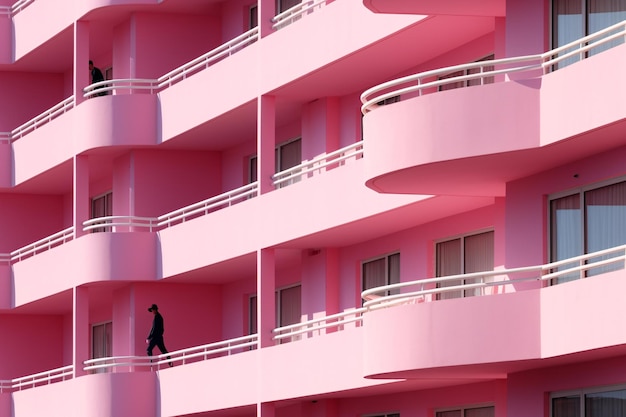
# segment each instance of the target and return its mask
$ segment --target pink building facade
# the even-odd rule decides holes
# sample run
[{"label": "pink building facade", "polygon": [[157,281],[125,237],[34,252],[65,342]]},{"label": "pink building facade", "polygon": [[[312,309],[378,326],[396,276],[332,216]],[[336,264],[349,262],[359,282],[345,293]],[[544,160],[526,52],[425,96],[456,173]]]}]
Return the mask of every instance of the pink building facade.
[{"label": "pink building facade", "polygon": [[[0,333],[0,416],[162,417],[185,416],[246,417],[626,417],[626,147],[626,0],[306,0],[81,0],[0,0]],[[147,357],[145,340],[151,328],[153,302],[164,317],[166,353]],[[91,59],[106,80],[94,82],[87,65]]]}]

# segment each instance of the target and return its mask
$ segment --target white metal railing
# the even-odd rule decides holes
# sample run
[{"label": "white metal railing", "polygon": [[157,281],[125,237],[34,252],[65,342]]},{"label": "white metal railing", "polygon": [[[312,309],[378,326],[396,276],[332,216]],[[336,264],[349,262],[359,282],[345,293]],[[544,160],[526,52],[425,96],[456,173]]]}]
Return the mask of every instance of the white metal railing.
[{"label": "white metal railing", "polygon": [[128,78],[130,79],[120,79],[106,80],[91,84],[83,89],[85,99],[86,98],[91,98],[103,94],[107,95],[113,92],[117,93],[123,91],[128,91],[139,92],[144,91],[150,94],[157,92],[156,81],[152,79]]},{"label": "white metal railing", "polygon": [[[578,278],[585,278],[589,272],[596,274],[624,268],[626,257],[626,245],[604,250],[542,265],[456,275],[405,282],[369,289],[362,292],[365,308],[384,307],[416,301],[425,301],[427,297],[450,292],[471,291],[473,296],[488,295],[505,292],[507,287],[511,288],[515,284],[527,281],[546,281],[561,278],[567,279]],[[485,291],[494,287],[502,287],[500,291]],[[393,295],[389,292],[398,292]],[[520,275],[519,279],[514,277]]]},{"label": "white metal railing", "polygon": [[18,249],[10,253],[10,257],[11,261],[19,261],[25,258],[50,249],[73,239],[74,233],[74,226],[68,228],[42,239]]},{"label": "white metal railing", "polygon": [[65,113],[74,107],[74,96],[71,96],[39,115],[18,127],[10,132],[10,139],[14,140],[20,138],[26,134],[49,122],[59,116]]},{"label": "white metal railing", "polygon": [[162,215],[157,218],[157,227],[169,227],[178,222],[183,222],[199,215],[205,215],[213,211],[236,204],[258,195],[258,181],[241,187],[185,207]]},{"label": "white metal railing", "polygon": [[114,370],[123,371],[126,367],[126,370],[131,371],[143,367],[149,367],[154,370],[170,364],[180,364],[184,365],[190,361],[206,360],[217,355],[225,354],[229,355],[243,352],[249,348],[257,345],[258,335],[254,334],[217,342],[174,351],[163,354],[152,356],[125,356],[91,359],[84,362],[84,371],[109,371]]},{"label": "white metal railing", "polygon": [[0,264],[6,263],[10,263],[11,259],[11,254],[7,253],[0,253]]},{"label": "white metal railing", "polygon": [[11,392],[12,390],[12,381],[10,380],[0,380],[0,393]]},{"label": "white metal railing", "polygon": [[346,160],[352,158],[357,159],[363,156],[363,142],[359,141],[336,151],[317,157],[309,161],[305,161],[298,165],[275,174],[271,177],[275,186],[282,186],[289,185],[317,172],[321,173],[344,164]]},{"label": "white metal railing", "polygon": [[33,2],[35,0],[18,0],[17,2],[13,4],[10,8],[11,10],[11,14],[14,15],[21,11]]},{"label": "white metal railing", "polygon": [[295,5],[292,7],[278,14],[271,19],[273,29],[280,29],[296,21],[306,14],[313,12],[317,8],[321,8],[326,4],[327,0],[307,0]]},{"label": "white metal railing", "polygon": [[172,85],[176,82],[185,78],[199,71],[208,67],[218,61],[239,51],[249,45],[255,42],[259,39],[259,28],[255,27],[212,50],[205,54],[179,67],[160,77],[156,81],[156,85],[158,89],[166,88]]},{"label": "white metal railing", "polygon": [[[3,15],[7,15],[5,16],[11,17],[11,6],[0,6],[0,16]],[[0,386],[0,393],[1,391],[1,385]],[[1,380],[0,383],[1,384]]]},{"label": "white metal railing", "polygon": [[105,231],[109,232],[134,231],[138,228],[148,229],[151,232],[155,230],[156,224],[156,218],[152,217],[124,216],[105,216],[87,220],[83,222],[83,231],[95,231],[100,232]]},{"label": "white metal railing", "polygon": [[11,141],[11,133],[9,132],[0,132],[0,144],[5,143],[10,143]]},{"label": "white metal railing", "polygon": [[70,365],[26,376],[13,379],[9,381],[4,381],[4,388],[12,391],[35,387],[41,385],[48,384],[73,378],[73,373],[74,369],[73,365]]},{"label": "white metal railing", "polygon": [[357,308],[355,309],[310,320],[274,329],[273,330],[274,335],[273,340],[284,340],[288,339],[292,341],[298,340],[303,334],[310,338],[314,335],[325,334],[328,330],[337,331],[343,330],[347,324],[355,323],[355,326],[362,324],[362,314],[367,310],[364,308]]},{"label": "white metal railing", "polygon": [[[622,42],[626,41],[626,20],[605,29],[544,53],[539,54],[470,63],[432,70],[400,78],[372,87],[361,94],[361,110],[364,114],[380,106],[376,103],[383,102],[387,99],[405,94],[414,94],[421,95],[437,91],[438,87],[449,84],[473,81],[484,84],[493,82],[496,76],[509,75],[518,72],[534,71],[541,75],[558,69],[560,63],[574,58],[581,59],[587,58],[592,51],[601,48],[608,49],[616,46],[616,39]],[[462,75],[441,78],[457,72]]]},{"label": "white metal railing", "polygon": [[89,98],[94,97],[100,94],[117,94],[122,91],[146,92],[152,94],[157,93],[162,90],[189,76],[209,67],[216,62],[237,52],[249,45],[255,42],[259,39],[259,29],[256,27],[238,36],[201,56],[175,69],[156,79],[145,79],[135,78],[106,80],[92,84],[83,89],[84,97]]}]

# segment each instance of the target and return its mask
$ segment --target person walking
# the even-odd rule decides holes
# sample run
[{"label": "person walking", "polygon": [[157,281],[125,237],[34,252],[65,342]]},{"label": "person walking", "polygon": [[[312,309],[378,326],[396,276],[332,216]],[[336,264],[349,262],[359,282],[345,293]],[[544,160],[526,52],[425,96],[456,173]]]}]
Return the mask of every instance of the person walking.
[{"label": "person walking", "polygon": [[[169,353],[165,346],[163,337],[164,331],[164,321],[162,315],[159,313],[157,304],[152,304],[148,311],[153,313],[154,316],[151,330],[146,340],[147,345],[148,343],[147,352],[148,356],[152,356],[152,353],[155,346],[158,347],[162,354]],[[170,361],[168,363],[171,368],[174,364]],[[171,357],[167,355],[167,359],[171,359]]]}]

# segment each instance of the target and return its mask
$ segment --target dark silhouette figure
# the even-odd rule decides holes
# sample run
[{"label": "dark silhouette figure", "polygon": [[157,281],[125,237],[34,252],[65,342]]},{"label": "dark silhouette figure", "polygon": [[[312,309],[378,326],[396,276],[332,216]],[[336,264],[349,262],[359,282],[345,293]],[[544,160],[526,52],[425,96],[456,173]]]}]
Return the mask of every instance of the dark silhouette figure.
[{"label": "dark silhouette figure", "polygon": [[[91,75],[91,84],[97,83],[105,80],[102,71],[98,68],[93,65],[93,61],[89,60],[89,68]],[[103,96],[107,94],[106,92],[103,92],[95,94],[97,96]],[[100,87],[96,87],[96,89],[105,87],[103,86],[98,86]]]},{"label": "dark silhouette figure", "polygon": [[[152,356],[152,353],[155,346],[158,347],[162,354],[169,353],[165,346],[163,337],[164,329],[164,321],[162,315],[159,313],[157,304],[152,304],[148,311],[153,313],[154,316],[151,330],[146,340],[147,345],[148,343],[147,352],[148,356]],[[172,367],[173,363],[169,361],[169,366]],[[167,359],[171,359],[171,357],[167,355]]]}]

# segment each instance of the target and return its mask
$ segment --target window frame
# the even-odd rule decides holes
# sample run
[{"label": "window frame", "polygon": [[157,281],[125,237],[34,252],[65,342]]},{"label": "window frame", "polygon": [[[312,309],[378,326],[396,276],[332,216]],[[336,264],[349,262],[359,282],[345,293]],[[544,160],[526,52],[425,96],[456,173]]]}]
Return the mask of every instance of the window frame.
[{"label": "window frame", "polygon": [[[91,341],[90,345],[91,349],[90,356],[91,359],[97,359],[109,357],[113,356],[113,320],[109,320],[105,321],[91,324],[91,328],[90,337]],[[103,327],[105,337],[107,333],[106,331],[107,325],[110,325],[110,337],[111,335],[110,344],[104,338],[104,356],[100,356],[96,357],[95,350],[96,352],[94,339],[95,337],[95,328]],[[103,368],[94,370],[94,373],[104,373],[108,371]]]},{"label": "window frame", "polygon": [[[105,217],[113,215],[113,193],[111,189],[109,191],[99,194],[90,198],[90,219],[95,219],[99,217]],[[103,198],[104,198],[104,215],[96,217],[95,208],[96,201]],[[92,233],[105,232],[111,232],[113,228],[109,227],[104,227],[96,228],[92,229]],[[108,211],[110,207],[110,212]]]},{"label": "window frame", "polygon": [[[587,218],[585,194],[591,191],[622,183],[626,183],[626,176],[618,176],[618,177],[596,182],[590,183],[577,187],[552,193],[547,196],[547,202],[546,206],[547,232],[546,258],[550,262],[554,262],[559,259],[553,259],[553,245],[554,231],[552,225],[552,202],[566,197],[578,195],[578,199],[581,213],[580,234],[579,238],[582,245],[582,255],[589,253],[588,251],[587,238],[588,234],[586,224]],[[550,281],[551,285],[556,284],[556,281]]]},{"label": "window frame", "polygon": [[[397,283],[401,282],[401,267],[400,269],[401,261],[401,250],[395,250],[378,256],[362,260],[360,263],[360,282],[361,292],[371,288],[366,288],[364,280],[365,280],[364,266],[369,263],[378,261],[384,258],[385,262],[385,285],[391,285],[390,268],[390,257],[397,255],[399,256],[398,264],[398,281]],[[394,290],[387,290],[385,295],[390,295],[399,293],[399,289]]]},{"label": "window frame", "polygon": [[[495,251],[495,228],[490,227],[488,228],[480,229],[465,233],[459,234],[444,238],[435,240],[434,243],[434,276],[438,278],[447,275],[439,275],[438,266],[439,268],[438,247],[439,244],[453,241],[460,240],[460,263],[461,271],[458,275],[464,275],[469,273],[465,270],[466,265],[465,240],[470,237],[481,235],[481,234],[492,233],[493,239],[493,246]],[[462,294],[458,297],[450,297],[453,298],[464,298],[473,296],[472,294],[468,295],[468,291],[474,291],[472,290],[458,290]],[[437,300],[444,300],[447,298],[441,298],[439,292],[436,296]],[[462,283],[458,285],[463,285],[467,282],[465,278],[461,278]],[[495,266],[495,252],[494,254],[494,268]],[[439,284],[437,284],[437,288],[440,288]],[[450,293],[455,294],[452,290]]]},{"label": "window frame", "polygon": [[549,403],[549,416],[552,417],[554,412],[553,407],[553,399],[571,396],[579,396],[581,416],[579,417],[585,417],[586,412],[585,405],[585,396],[588,394],[594,394],[606,392],[626,390],[626,384],[618,384],[614,385],[609,385],[586,387],[578,389],[551,392],[548,399]]},{"label": "window frame", "polygon": [[479,403],[460,406],[435,408],[433,412],[433,416],[436,417],[438,416],[438,413],[454,411],[458,411],[461,412],[461,417],[465,417],[465,411],[474,409],[491,407],[494,411],[494,417],[495,415],[495,402],[486,402],[484,403]]}]

